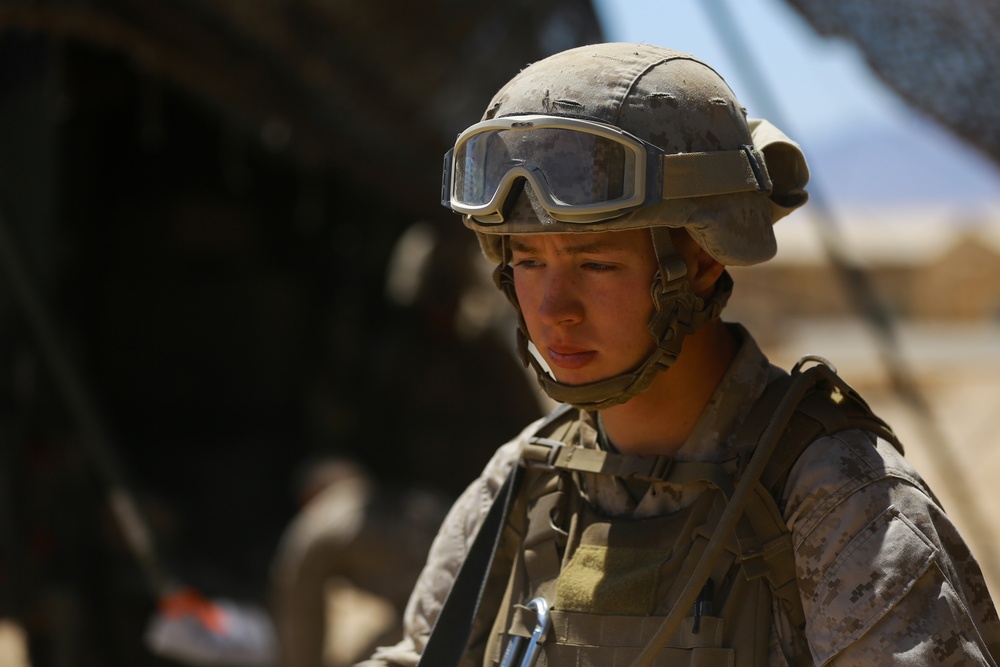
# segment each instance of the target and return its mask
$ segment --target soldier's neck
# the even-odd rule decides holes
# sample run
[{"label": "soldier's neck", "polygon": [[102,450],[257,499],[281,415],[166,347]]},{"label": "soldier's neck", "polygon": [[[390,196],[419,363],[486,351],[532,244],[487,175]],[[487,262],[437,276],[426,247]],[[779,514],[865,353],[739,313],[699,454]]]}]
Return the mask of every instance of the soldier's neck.
[{"label": "soldier's neck", "polygon": [[608,438],[619,452],[646,455],[674,455],[687,439],[738,351],[739,342],[722,322],[715,321],[704,326],[684,341],[681,353],[672,368],[659,374],[648,389],[621,405],[601,411],[601,416]]}]

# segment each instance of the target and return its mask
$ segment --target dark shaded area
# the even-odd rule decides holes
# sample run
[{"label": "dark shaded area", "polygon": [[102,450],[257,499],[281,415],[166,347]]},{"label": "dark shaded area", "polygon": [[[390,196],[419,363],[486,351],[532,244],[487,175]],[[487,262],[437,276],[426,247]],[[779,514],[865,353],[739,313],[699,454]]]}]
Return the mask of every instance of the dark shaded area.
[{"label": "dark shaded area", "polygon": [[871,3],[864,0],[846,0],[832,4],[821,0],[788,0],[821,34],[844,37],[858,45],[875,73],[910,104],[919,109],[1000,165],[1000,79],[995,75],[1000,66],[1000,4],[992,0],[956,0],[945,3],[928,0]]},{"label": "dark shaded area", "polygon": [[[573,0],[474,6],[449,2],[174,2],[6,3],[0,10],[0,216],[76,367],[173,573],[212,596],[262,600],[277,538],[297,508],[292,486],[303,463],[332,453],[358,458],[385,482],[459,493],[497,446],[539,412],[534,395],[509,350],[486,329],[472,336],[454,326],[475,241],[438,202],[441,157],[454,133],[479,116],[493,90],[524,65],[552,52],[601,38],[590,4]],[[107,479],[97,471],[23,312],[18,294],[5,274],[0,284],[0,616],[13,616],[29,631],[34,666],[169,664],[148,654],[141,640],[155,601],[106,504]],[[419,219],[433,224],[447,253],[434,259],[428,287],[409,306],[390,303],[385,296],[385,271],[399,234]]]}]

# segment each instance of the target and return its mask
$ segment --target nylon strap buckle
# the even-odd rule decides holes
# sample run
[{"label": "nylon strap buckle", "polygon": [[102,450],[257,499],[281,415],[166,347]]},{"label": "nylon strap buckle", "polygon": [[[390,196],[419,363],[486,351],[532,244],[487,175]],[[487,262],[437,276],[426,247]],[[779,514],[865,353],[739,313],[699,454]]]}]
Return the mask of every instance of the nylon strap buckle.
[{"label": "nylon strap buckle", "polygon": [[560,453],[565,446],[563,442],[547,438],[537,437],[530,437],[522,455],[523,457],[532,463],[552,468],[557,467],[556,463]]}]

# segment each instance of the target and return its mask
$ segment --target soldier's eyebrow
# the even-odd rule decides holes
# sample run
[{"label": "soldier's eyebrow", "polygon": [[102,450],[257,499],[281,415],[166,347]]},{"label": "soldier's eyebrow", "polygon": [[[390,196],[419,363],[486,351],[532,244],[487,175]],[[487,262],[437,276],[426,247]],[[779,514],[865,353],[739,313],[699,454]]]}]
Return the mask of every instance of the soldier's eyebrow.
[{"label": "soldier's eyebrow", "polygon": [[[603,254],[618,251],[624,247],[622,243],[609,239],[603,239],[599,241],[581,241],[577,243],[572,243],[565,247],[560,248],[558,254],[565,255]],[[511,249],[521,254],[531,256],[538,255],[541,251],[539,247],[521,239],[511,238],[510,243]]]}]

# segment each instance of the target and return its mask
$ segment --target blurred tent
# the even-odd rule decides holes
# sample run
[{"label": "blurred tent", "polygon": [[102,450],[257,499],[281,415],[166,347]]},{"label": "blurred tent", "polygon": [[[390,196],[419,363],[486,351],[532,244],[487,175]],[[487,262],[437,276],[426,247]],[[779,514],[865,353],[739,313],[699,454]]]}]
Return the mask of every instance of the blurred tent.
[{"label": "blurred tent", "polygon": [[145,75],[177,87],[209,106],[212,113],[240,130],[254,134],[273,147],[282,147],[309,166],[325,165],[343,172],[344,180],[380,184],[387,198],[429,215],[439,180],[436,168],[443,144],[475,117],[498,86],[524,65],[549,53],[600,39],[600,30],[590,4],[581,0],[511,1],[501,7],[439,0],[415,4],[391,0],[330,2],[321,0],[214,2],[207,0],[98,0],[93,2],[6,0],[0,5],[0,29],[7,33],[35,34],[119,54]]},{"label": "blurred tent", "polygon": [[1000,70],[1000,4],[994,0],[953,0],[946,2],[931,0],[871,2],[867,0],[843,0],[833,3],[816,0],[787,0],[823,35],[838,36],[854,42],[861,50],[873,71],[905,100],[937,121],[1000,165],[1000,78],[995,73]]},{"label": "blurred tent", "polygon": [[[444,253],[424,280],[453,285],[476,279],[461,259],[475,257],[475,243],[439,203],[441,157],[457,131],[480,116],[494,90],[526,64],[564,48],[602,39],[596,15],[587,0],[534,0],[495,4],[431,0],[309,0],[214,2],[204,0],[0,1],[0,219],[28,279],[51,317],[52,329],[85,386],[87,403],[110,435],[110,454],[120,462],[175,573],[210,596],[260,597],[279,535],[297,508],[292,481],[308,460],[331,453],[356,457],[384,478],[458,492],[498,445],[538,412],[521,373],[482,383],[485,363],[518,370],[503,343],[455,329],[460,289],[434,291],[404,307],[385,298],[386,271],[400,236],[418,221],[435,228]],[[50,371],[7,272],[0,282],[0,617],[14,617],[27,629],[33,665],[160,665],[140,642],[154,600],[104,501],[106,487],[81,441],[87,438]],[[512,395],[529,399],[507,415],[493,408]],[[421,449],[461,452],[458,457],[420,456]],[[451,236],[469,244],[455,254]],[[436,339],[433,354],[419,344]]]}]

